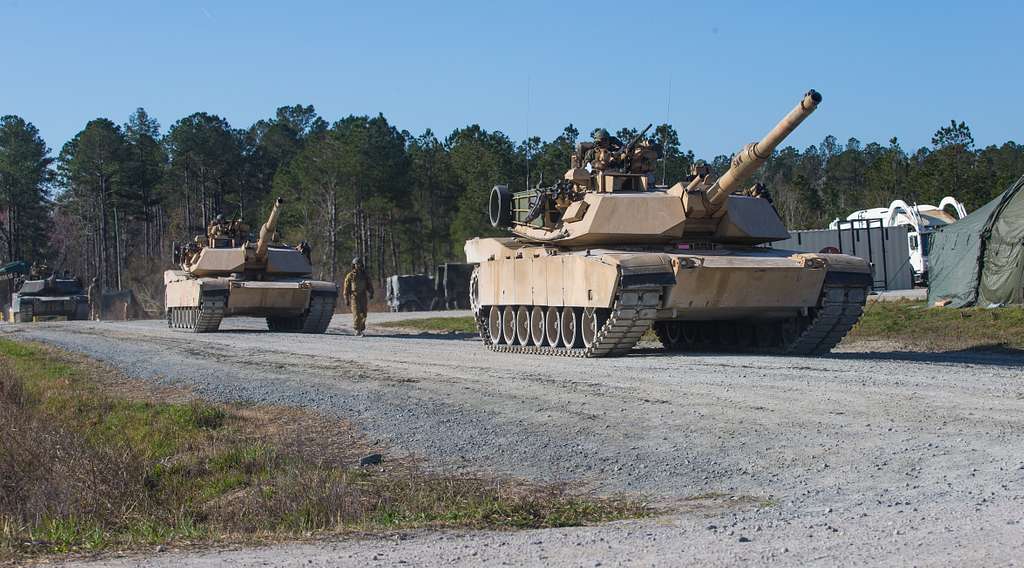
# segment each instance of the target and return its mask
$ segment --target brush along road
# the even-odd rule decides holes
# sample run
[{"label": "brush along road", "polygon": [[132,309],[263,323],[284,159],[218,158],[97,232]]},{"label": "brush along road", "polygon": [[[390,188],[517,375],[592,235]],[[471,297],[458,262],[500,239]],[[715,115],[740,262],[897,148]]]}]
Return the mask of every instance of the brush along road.
[{"label": "brush along road", "polygon": [[220,334],[196,335],[168,329],[163,321],[118,322],[64,322],[0,326],[4,336],[45,341],[113,364],[129,374],[192,388],[210,399],[295,405],[353,419],[369,437],[391,447],[391,455],[415,454],[437,469],[492,472],[542,480],[563,480],[601,492],[639,492],[669,511],[664,517],[594,527],[511,533],[410,533],[398,539],[348,539],[340,542],[162,555],[146,562],[253,563],[292,564],[372,561],[426,565],[519,563],[587,565],[707,563],[854,564],[858,563],[999,565],[1019,562],[1024,538],[1024,360],[1012,355],[861,352],[852,344],[825,358],[716,355],[662,355],[652,347],[640,356],[595,360],[502,355],[482,349],[470,335],[408,334],[371,326],[387,317],[410,318],[404,314],[371,314],[368,337],[351,337],[348,316],[336,316],[326,335],[269,334],[262,320],[234,319]]}]

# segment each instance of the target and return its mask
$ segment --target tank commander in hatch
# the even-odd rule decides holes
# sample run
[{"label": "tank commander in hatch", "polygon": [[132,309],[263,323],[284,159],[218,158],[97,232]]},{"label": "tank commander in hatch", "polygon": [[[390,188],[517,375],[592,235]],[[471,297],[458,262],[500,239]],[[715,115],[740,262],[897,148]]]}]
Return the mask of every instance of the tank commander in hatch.
[{"label": "tank commander in hatch", "polygon": [[352,269],[345,277],[343,291],[346,303],[350,306],[352,313],[354,330],[356,335],[361,337],[364,333],[367,313],[368,300],[373,298],[374,292],[371,280],[365,269],[361,257],[355,257],[352,262]]},{"label": "tank commander in hatch", "polygon": [[223,214],[218,214],[210,223],[207,230],[207,236],[211,241],[215,238],[221,236],[226,236],[230,230],[230,222],[228,222]]},{"label": "tank commander in hatch", "polygon": [[768,200],[769,203],[773,203],[773,199],[766,186],[761,183],[756,183],[746,190],[738,193],[741,195]]},{"label": "tank commander in hatch", "polygon": [[303,240],[294,248],[299,252],[306,258],[307,262],[311,262],[311,247],[307,241]]},{"label": "tank commander in hatch", "polygon": [[599,128],[593,131],[593,142],[591,147],[587,149],[584,158],[584,164],[589,163],[596,170],[602,170],[614,168],[620,165],[621,158],[620,154],[624,146],[622,142],[616,137],[610,136],[607,130],[603,128]]}]

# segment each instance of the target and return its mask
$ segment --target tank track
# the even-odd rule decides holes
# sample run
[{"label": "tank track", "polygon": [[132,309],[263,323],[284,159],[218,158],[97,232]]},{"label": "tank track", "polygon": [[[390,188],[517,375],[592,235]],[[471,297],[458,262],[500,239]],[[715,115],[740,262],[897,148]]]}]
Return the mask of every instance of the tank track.
[{"label": "tank track", "polygon": [[597,333],[593,344],[588,347],[574,347],[526,345],[511,345],[495,342],[489,332],[487,322],[487,313],[489,306],[475,309],[475,317],[480,336],[487,348],[496,352],[575,357],[610,357],[627,355],[654,322],[662,297],[662,287],[658,287],[632,288],[619,291],[603,325]]},{"label": "tank track", "polygon": [[183,329],[197,333],[206,333],[218,331],[225,312],[227,296],[223,294],[214,294],[206,293],[201,295],[201,305],[196,307],[182,307],[168,308],[167,313],[168,328]]},{"label": "tank track", "polygon": [[333,317],[337,300],[337,293],[316,293],[311,296],[309,307],[303,315],[291,317],[267,317],[266,319],[269,330],[273,332],[291,332],[317,334],[325,333]]},{"label": "tank track", "polygon": [[[826,282],[820,297],[819,306],[806,315],[768,324],[744,321],[694,322],[657,322],[653,328],[663,346],[669,351],[709,351],[746,352],[804,356],[825,354],[838,344],[861,317],[867,294],[867,288],[861,285],[846,285]],[[670,326],[680,326],[674,329]]]}]

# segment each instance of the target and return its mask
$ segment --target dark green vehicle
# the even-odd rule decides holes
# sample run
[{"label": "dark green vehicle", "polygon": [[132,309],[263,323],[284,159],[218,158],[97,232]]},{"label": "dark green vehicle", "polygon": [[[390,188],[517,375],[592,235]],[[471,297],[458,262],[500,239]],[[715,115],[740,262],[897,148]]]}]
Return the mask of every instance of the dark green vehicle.
[{"label": "dark green vehicle", "polygon": [[13,295],[10,308],[10,322],[31,322],[38,318],[65,318],[69,320],[88,320],[90,311],[88,297],[78,278],[51,276],[49,278],[24,281]]}]

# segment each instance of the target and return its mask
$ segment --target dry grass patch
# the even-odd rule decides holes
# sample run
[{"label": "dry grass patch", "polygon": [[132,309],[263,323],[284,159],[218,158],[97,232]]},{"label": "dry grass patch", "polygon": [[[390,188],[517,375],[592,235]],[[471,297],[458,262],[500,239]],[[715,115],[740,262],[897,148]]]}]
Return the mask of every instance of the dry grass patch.
[{"label": "dry grass patch", "polygon": [[920,351],[950,351],[988,349],[1024,349],[1024,308],[1018,306],[989,309],[981,308],[967,308],[963,309],[928,307],[925,302],[902,301],[898,302],[876,302],[868,305],[861,320],[847,336],[843,343],[855,343],[859,341],[885,341],[893,343],[901,349]]},{"label": "dry grass patch", "polygon": [[162,544],[287,538],[328,533],[434,527],[509,529],[579,525],[651,514],[646,504],[632,499],[606,499],[576,494],[560,486],[543,486],[496,478],[432,475],[413,463],[385,461],[371,467],[359,467],[358,458],[371,450],[348,424],[294,409],[214,405],[118,376],[111,369],[53,349],[0,339],[0,558],[16,559],[39,554],[100,551]]},{"label": "dry grass patch", "polygon": [[463,333],[474,334],[478,332],[475,320],[472,316],[448,316],[440,317],[409,319],[375,323],[374,326],[407,329],[430,332],[447,333]]}]

